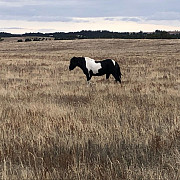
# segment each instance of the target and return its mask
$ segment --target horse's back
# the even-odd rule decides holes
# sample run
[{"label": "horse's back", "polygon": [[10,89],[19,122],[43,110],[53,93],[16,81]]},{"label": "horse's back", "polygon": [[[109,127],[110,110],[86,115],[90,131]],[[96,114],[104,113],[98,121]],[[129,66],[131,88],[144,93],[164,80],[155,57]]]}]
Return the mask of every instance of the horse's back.
[{"label": "horse's back", "polygon": [[115,67],[116,62],[114,60],[110,59],[106,59],[102,61],[98,61],[101,62],[102,66],[106,69],[106,68],[110,70],[113,70]]}]

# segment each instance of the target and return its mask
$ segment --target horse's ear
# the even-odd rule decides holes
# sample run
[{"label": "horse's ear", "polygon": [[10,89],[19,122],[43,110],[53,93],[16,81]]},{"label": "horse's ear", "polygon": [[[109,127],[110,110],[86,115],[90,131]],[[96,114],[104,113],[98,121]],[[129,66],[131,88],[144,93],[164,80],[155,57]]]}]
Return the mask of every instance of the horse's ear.
[{"label": "horse's ear", "polygon": [[72,57],[71,60],[75,59],[75,57]]}]

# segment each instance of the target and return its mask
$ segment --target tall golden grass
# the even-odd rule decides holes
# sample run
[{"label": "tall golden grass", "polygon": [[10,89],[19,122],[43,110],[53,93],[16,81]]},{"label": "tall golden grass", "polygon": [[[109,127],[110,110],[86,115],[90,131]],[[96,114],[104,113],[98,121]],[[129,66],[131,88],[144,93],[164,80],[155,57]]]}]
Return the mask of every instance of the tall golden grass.
[{"label": "tall golden grass", "polygon": [[[147,179],[176,180],[180,179],[180,116],[179,112],[180,102],[180,63],[180,40],[111,40],[89,40],[55,41],[19,43],[8,41],[0,42],[0,170],[0,179],[104,179],[125,179],[134,180]],[[111,58],[117,61],[120,65],[122,73],[122,85],[116,84],[112,76],[108,82],[103,76],[92,78],[93,86],[87,86],[85,75],[78,68],[73,71],[68,71],[69,61],[74,56],[86,56],[96,59],[102,59]]]}]

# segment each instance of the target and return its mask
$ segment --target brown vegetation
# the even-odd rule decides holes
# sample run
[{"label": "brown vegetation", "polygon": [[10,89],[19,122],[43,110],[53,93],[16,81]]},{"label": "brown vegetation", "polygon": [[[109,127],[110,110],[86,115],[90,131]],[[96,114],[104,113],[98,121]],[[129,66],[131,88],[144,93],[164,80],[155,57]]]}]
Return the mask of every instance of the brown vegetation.
[{"label": "brown vegetation", "polygon": [[[102,179],[154,179],[172,180],[180,179],[180,116],[179,112],[180,102],[180,81],[179,77],[180,69],[179,59],[180,55],[180,40],[77,40],[73,41],[54,41],[21,43],[13,42],[0,42],[0,165],[1,169],[0,174],[0,179]],[[85,76],[79,68],[71,72],[68,71],[69,59],[74,56],[86,56],[96,59],[112,58],[120,64],[122,73],[122,86],[115,83],[112,77],[107,82],[103,76],[91,78],[94,85],[87,87]]]}]

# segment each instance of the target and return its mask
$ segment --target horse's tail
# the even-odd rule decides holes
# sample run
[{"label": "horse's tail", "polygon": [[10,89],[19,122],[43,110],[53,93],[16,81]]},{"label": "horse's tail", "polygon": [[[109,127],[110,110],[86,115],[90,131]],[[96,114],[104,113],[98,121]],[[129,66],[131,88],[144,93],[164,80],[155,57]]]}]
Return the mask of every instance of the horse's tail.
[{"label": "horse's tail", "polygon": [[116,71],[119,77],[121,77],[122,74],[121,73],[119,63],[118,65],[117,61],[115,65]]},{"label": "horse's tail", "polygon": [[115,65],[116,73],[119,78],[120,84],[121,82],[121,77],[122,75],[119,64],[116,62]]}]

